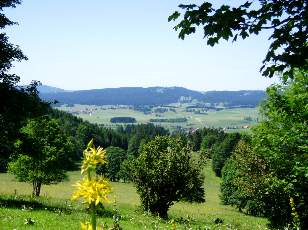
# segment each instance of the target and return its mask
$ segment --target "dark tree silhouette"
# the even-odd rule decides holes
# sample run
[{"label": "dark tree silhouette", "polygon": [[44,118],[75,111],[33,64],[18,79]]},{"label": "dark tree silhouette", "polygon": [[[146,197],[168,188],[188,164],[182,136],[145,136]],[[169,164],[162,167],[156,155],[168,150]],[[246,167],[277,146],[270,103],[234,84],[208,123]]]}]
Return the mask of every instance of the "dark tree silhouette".
[{"label": "dark tree silhouette", "polygon": [[22,1],[16,0],[1,0],[0,3],[0,78],[0,155],[0,171],[5,171],[8,159],[12,151],[14,141],[18,136],[19,130],[25,123],[27,118],[33,117],[41,115],[47,111],[48,105],[44,103],[39,99],[37,89],[36,91],[37,82],[33,82],[29,87],[21,88],[16,86],[20,79],[19,76],[8,72],[13,67],[13,62],[25,60],[27,59],[18,46],[16,46],[10,43],[7,35],[3,30],[5,27],[17,24],[8,19],[3,12],[5,8],[11,7],[15,7]]}]

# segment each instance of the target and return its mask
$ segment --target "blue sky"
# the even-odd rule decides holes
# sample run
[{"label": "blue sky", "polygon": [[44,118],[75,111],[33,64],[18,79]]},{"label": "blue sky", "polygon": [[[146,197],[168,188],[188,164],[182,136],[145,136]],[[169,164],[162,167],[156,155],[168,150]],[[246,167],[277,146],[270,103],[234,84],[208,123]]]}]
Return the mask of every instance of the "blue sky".
[{"label": "blue sky", "polygon": [[[236,43],[224,42],[213,48],[206,46],[206,42],[202,38],[202,34],[198,33],[182,41],[178,39],[177,34],[173,29],[174,24],[167,21],[168,16],[175,10],[180,3],[197,3],[201,1],[133,0],[129,1],[75,0],[27,0],[15,9],[7,9],[5,13],[20,24],[6,29],[11,42],[20,46],[30,60],[20,63],[16,63],[13,72],[21,75],[21,84],[28,84],[32,79],[39,80],[44,84],[71,90],[81,89],[104,88],[128,86],[180,86],[201,91],[216,90],[264,89],[274,81],[263,77],[258,72],[270,43],[267,39],[270,33],[264,33]],[[215,0],[215,5],[230,1]],[[236,5],[245,1],[235,0],[231,2]]]}]

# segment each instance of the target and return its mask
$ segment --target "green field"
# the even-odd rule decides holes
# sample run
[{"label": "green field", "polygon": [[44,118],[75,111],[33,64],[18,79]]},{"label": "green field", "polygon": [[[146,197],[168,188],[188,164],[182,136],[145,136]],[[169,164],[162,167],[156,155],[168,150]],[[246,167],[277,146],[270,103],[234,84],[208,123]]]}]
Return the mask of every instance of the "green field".
[{"label": "green field", "polygon": [[[123,229],[171,229],[171,220],[175,220],[177,229],[245,229],[249,230],[258,229],[266,229],[267,219],[249,216],[239,212],[232,207],[221,205],[219,198],[219,185],[220,179],[213,174],[209,163],[204,170],[205,176],[206,202],[201,204],[193,204],[181,202],[174,205],[169,211],[169,220],[163,220],[143,212],[141,210],[138,196],[132,184],[128,183],[112,183],[113,193],[110,200],[116,200],[116,203],[112,202],[106,205],[106,209],[103,215],[99,218],[98,223],[102,224],[107,223],[110,227],[113,221],[112,217],[117,209],[121,217],[119,222]],[[78,171],[73,172],[69,172],[69,180],[56,185],[43,186],[41,199],[32,200],[28,197],[23,196],[31,193],[31,188],[30,184],[16,182],[11,174],[0,174],[0,230],[25,229],[80,229],[80,222],[83,222],[89,218],[82,204],[70,201],[71,194],[74,189],[72,185],[81,177]],[[25,224],[25,219],[31,218],[35,223],[32,225]],[[223,219],[223,224],[215,224],[213,221],[217,218]]]},{"label": "green field", "polygon": [[109,127],[113,127],[117,124],[112,124],[109,120],[113,117],[134,117],[137,121],[137,123],[148,123],[152,119],[186,118],[188,122],[174,123],[165,122],[161,123],[154,123],[165,127],[174,130],[179,126],[186,129],[191,128],[211,127],[218,128],[224,128],[230,131],[244,129],[257,123],[258,115],[258,108],[224,109],[220,111],[210,110],[205,113],[207,114],[199,114],[191,112],[187,112],[186,109],[187,105],[177,105],[174,112],[170,111],[163,113],[157,113],[153,112],[149,114],[145,114],[142,112],[137,111],[130,108],[124,108],[118,107],[110,108],[101,106],[87,105],[75,105],[72,107],[63,106],[58,108],[65,111],[70,112],[92,123],[103,124]]}]

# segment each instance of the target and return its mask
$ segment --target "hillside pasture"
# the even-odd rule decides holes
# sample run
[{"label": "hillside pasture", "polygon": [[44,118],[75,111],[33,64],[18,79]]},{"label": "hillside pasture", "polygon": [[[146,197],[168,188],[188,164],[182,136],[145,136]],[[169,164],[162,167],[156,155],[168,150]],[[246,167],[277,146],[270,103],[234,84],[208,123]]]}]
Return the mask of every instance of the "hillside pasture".
[{"label": "hillside pasture", "polygon": [[[193,204],[184,202],[180,202],[173,205],[169,211],[169,220],[163,220],[142,211],[140,207],[139,198],[132,183],[111,183],[114,191],[110,197],[111,203],[107,204],[102,216],[97,221],[101,224],[106,223],[111,227],[113,220],[113,215],[117,213],[121,216],[119,223],[123,229],[171,229],[171,221],[174,220],[178,229],[243,229],[247,230],[260,229],[266,229],[267,220],[263,218],[254,217],[246,215],[229,206],[225,206],[220,203],[219,194],[219,187],[220,179],[215,176],[208,163],[204,170],[205,176],[206,202],[201,204]],[[90,218],[80,202],[73,202],[69,200],[74,189],[73,185],[81,178],[80,171],[68,172],[68,180],[56,185],[42,186],[42,197],[38,199],[33,199],[23,195],[31,195],[31,185],[15,181],[14,176],[7,174],[0,174],[0,229],[6,230],[13,229],[80,229],[80,222],[84,222]],[[34,225],[26,224],[30,217],[34,221]],[[219,217],[224,222],[216,225],[215,222]]]}]

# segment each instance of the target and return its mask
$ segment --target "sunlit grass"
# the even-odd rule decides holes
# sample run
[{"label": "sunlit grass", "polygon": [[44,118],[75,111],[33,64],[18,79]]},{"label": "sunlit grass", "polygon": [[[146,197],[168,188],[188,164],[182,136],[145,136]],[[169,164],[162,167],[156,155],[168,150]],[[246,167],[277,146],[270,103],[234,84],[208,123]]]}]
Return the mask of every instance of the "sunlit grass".
[{"label": "sunlit grass", "polygon": [[[219,198],[219,185],[220,179],[215,176],[211,169],[209,163],[204,170],[205,176],[206,202],[201,204],[192,204],[184,202],[180,202],[172,206],[169,212],[169,220],[162,220],[141,211],[140,206],[139,198],[132,183],[112,183],[113,192],[110,198],[112,202],[106,206],[108,212],[112,213],[115,208],[118,210],[122,217],[119,224],[125,229],[171,229],[170,219],[175,219],[177,223],[177,229],[196,229],[207,226],[213,229],[227,229],[227,225],[233,229],[266,229],[267,219],[249,216],[242,214],[232,207],[221,205]],[[72,185],[81,178],[80,171],[68,172],[69,180],[56,185],[47,185],[42,187],[42,200],[43,208],[39,209],[24,209],[22,206],[18,207],[0,208],[0,229],[50,229],[80,229],[80,222],[88,219],[88,215],[80,203],[73,203],[68,212],[61,210],[66,206],[71,203],[69,200],[74,189]],[[31,194],[31,185],[26,183],[22,183],[15,181],[13,176],[8,174],[0,174],[0,194],[8,194],[27,195]],[[113,220],[112,215],[102,216],[97,220],[101,224],[105,222],[111,225]],[[25,225],[24,223],[26,218],[30,218],[35,221],[35,225]],[[212,221],[219,217],[224,220],[223,224],[215,225]],[[114,198],[117,202],[114,206]]]}]

